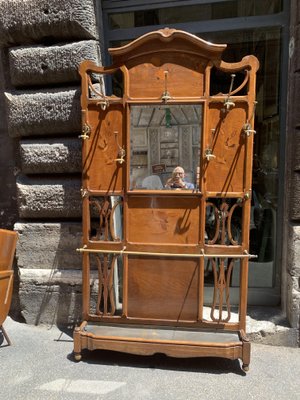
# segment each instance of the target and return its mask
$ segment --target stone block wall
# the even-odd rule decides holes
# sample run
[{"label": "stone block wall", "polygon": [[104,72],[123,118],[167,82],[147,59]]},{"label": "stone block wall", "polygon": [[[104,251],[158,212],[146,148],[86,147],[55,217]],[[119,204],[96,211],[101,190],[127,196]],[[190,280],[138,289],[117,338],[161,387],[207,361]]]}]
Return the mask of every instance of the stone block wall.
[{"label": "stone block wall", "polygon": [[7,83],[9,82],[9,69],[6,55],[7,55],[6,49],[0,49],[0,174],[1,178],[0,203],[0,224],[1,228],[12,229],[17,217],[17,199],[15,179],[15,174],[17,173],[16,158],[18,154],[18,140],[15,139],[8,136],[8,132],[5,108],[5,100],[4,93],[8,87]]},{"label": "stone block wall", "polygon": [[282,265],[283,274],[282,279],[282,298],[287,314],[291,326],[300,329],[300,110],[299,106],[300,102],[300,3],[296,0],[291,0],[291,7],[290,35],[289,52],[289,68],[288,91],[287,118],[286,140],[287,144],[286,151],[286,178],[287,186],[285,203],[286,205],[285,224],[286,234],[284,258]]},{"label": "stone block wall", "polygon": [[[93,0],[42,0],[38,2],[31,0],[8,0],[0,3],[0,14],[1,78],[0,117],[3,123],[0,129],[1,159],[8,171],[6,175],[1,169],[1,179],[5,180],[6,193],[0,193],[1,226],[13,228],[19,232],[19,238],[16,255],[16,273],[15,292],[12,313],[21,315],[29,324],[48,323],[68,325],[81,319],[81,256],[74,250],[81,245],[81,200],[80,196],[81,178],[81,141],[78,137],[81,128],[79,63],[86,58],[100,64],[99,29]],[[4,214],[10,214],[10,220],[5,221]]]}]

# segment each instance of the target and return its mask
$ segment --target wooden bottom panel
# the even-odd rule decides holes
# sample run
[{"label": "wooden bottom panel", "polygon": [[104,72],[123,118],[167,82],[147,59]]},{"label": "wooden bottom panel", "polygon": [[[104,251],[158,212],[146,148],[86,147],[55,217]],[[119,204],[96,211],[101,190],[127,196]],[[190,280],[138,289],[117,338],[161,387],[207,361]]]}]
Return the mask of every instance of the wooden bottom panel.
[{"label": "wooden bottom panel", "polygon": [[139,318],[152,318],[156,319],[197,321],[199,291],[198,285],[199,277],[199,260],[189,259],[179,259],[144,257],[129,257],[128,262],[128,317]]},{"label": "wooden bottom panel", "polygon": [[214,331],[177,328],[169,327],[170,328],[155,326],[123,326],[115,324],[108,325],[102,324],[84,323],[81,327],[76,329],[74,333],[74,349],[75,357],[81,358],[80,354],[83,349],[94,350],[99,349],[103,349],[141,355],[152,355],[156,353],[163,353],[169,356],[181,358],[190,357],[222,357],[230,359],[242,359],[245,366],[248,366],[250,361],[250,343],[244,341],[239,331],[231,332],[223,330]]}]

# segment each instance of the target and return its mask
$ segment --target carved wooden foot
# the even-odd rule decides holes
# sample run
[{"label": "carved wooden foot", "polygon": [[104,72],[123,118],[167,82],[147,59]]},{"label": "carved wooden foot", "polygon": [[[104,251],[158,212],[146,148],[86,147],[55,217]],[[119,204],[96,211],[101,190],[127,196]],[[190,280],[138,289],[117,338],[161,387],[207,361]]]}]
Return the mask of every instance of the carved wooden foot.
[{"label": "carved wooden foot", "polygon": [[74,357],[75,360],[79,362],[80,360],[81,362],[82,357],[81,353],[73,353]]},{"label": "carved wooden foot", "polygon": [[249,370],[249,364],[242,364],[242,369],[244,372],[248,372]]}]

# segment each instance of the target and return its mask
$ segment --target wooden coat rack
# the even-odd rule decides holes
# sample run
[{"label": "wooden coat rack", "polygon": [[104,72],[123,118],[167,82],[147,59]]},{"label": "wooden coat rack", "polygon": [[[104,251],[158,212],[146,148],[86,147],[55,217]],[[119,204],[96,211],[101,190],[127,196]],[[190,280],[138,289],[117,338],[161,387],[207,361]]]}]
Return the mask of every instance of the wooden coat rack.
[{"label": "wooden coat rack", "polygon": [[[110,67],[99,67],[89,60],[81,63],[82,93],[81,97],[83,153],[82,195],[83,207],[83,246],[79,250],[83,258],[83,323],[74,330],[74,356],[80,361],[82,349],[106,349],[131,353],[149,355],[159,352],[176,357],[192,357],[211,356],[242,360],[242,368],[247,371],[250,360],[250,344],[246,336],[246,318],[248,274],[250,217],[256,74],[259,64],[254,56],[247,56],[237,63],[226,63],[220,57],[227,46],[208,43],[193,35],[182,31],[167,28],[147,34],[120,48],[109,49],[113,62]],[[230,295],[231,275],[237,264],[240,268],[238,318],[234,320]],[[103,90],[103,80],[121,71],[123,79],[123,94],[107,96]],[[175,188],[166,186],[174,168],[182,165],[191,184]],[[218,92],[218,86],[227,88],[225,93]]]}]

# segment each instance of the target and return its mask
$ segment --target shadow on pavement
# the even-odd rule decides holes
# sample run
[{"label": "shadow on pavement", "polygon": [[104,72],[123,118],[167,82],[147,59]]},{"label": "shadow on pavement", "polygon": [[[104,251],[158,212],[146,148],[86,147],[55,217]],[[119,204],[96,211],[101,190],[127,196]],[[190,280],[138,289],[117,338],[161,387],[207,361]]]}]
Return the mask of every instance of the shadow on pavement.
[{"label": "shadow on pavement", "polygon": [[[240,362],[237,360],[231,360],[223,358],[209,357],[187,358],[175,358],[169,357],[164,354],[158,353],[151,356],[146,356],[129,354],[105,350],[96,350],[92,351],[82,350],[82,359],[80,362],[91,364],[112,365],[133,368],[151,368],[165,370],[176,370],[180,371],[204,373],[215,374],[219,374],[234,373],[238,375],[245,376],[246,374],[241,368]],[[68,357],[69,360],[75,362],[72,352]]]}]

